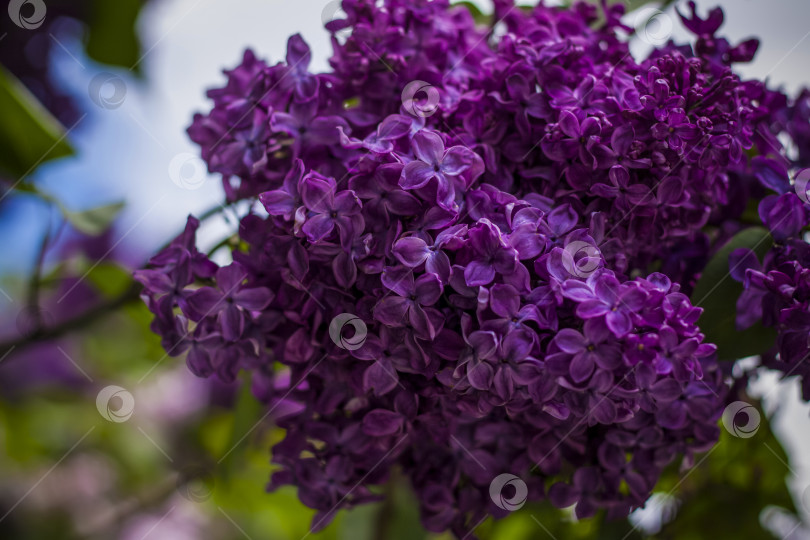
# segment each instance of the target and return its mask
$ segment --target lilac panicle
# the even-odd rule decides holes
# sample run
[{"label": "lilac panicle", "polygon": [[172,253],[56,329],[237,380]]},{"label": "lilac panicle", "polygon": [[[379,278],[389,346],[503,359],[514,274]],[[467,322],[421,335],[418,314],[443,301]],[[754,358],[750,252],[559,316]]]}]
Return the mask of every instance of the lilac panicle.
[{"label": "lilac panicle", "polygon": [[[489,483],[502,472],[518,475],[527,483],[530,500],[575,507],[580,518],[602,510],[619,518],[645,503],[663,469],[681,455],[687,464],[714,444],[727,391],[713,345],[706,343],[688,294],[721,241],[741,229],[748,200],[760,200],[760,216],[777,243],[763,262],[747,251],[733,253],[733,276],[746,286],[739,303],[742,326],[761,320],[779,330],[779,340],[765,361],[782,368],[797,365],[810,348],[810,251],[801,235],[808,222],[807,208],[793,191],[788,172],[810,164],[807,91],[796,100],[734,72],[734,64],[752,59],[756,40],[734,45],[717,35],[723,12],[680,14],[697,39],[693,45],[664,44],[639,61],[629,54],[619,3],[602,16],[593,4],[515,10],[509,0],[495,2],[506,31],[493,37],[464,10],[445,1],[343,0],[345,17],[326,26],[335,35],[329,73],[310,74],[311,50],[299,35],[289,38],[287,60],[270,66],[248,51],[222,88],[209,91],[213,109],[195,116],[189,131],[212,172],[221,174],[227,201],[255,201],[241,221],[232,263],[219,268],[195,248],[193,217],[186,232],[137,275],[168,353],[185,355],[195,374],[232,380],[240,370],[251,372],[254,394],[268,406],[287,435],[273,450],[274,473],[269,488],[295,484],[302,502],[318,511],[312,529],[324,528],[339,510],[376,499],[372,487],[386,481],[393,467],[402,471],[418,494],[424,527],[465,537],[484,516],[506,514],[489,496]],[[363,322],[345,337],[330,334],[330,324],[345,313]],[[799,148],[794,163],[782,161],[779,135],[787,135]],[[421,91],[405,99],[414,82]]]}]

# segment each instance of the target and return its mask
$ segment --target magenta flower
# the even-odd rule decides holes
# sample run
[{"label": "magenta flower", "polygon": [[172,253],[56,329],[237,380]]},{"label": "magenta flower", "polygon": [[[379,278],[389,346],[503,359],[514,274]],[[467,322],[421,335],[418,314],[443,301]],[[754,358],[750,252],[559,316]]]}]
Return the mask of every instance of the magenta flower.
[{"label": "magenta flower", "polygon": [[387,327],[383,327],[379,337],[372,335],[367,338],[363,346],[353,352],[353,356],[372,363],[365,370],[363,374],[363,386],[366,392],[371,392],[378,396],[384,395],[395,389],[399,383],[399,371],[411,371],[411,360],[414,356],[413,351],[404,343],[396,340],[395,333]]},{"label": "magenta flower", "polygon": [[610,334],[606,326],[596,319],[588,319],[584,327],[584,334],[569,328],[563,329],[554,337],[554,342],[560,350],[570,356],[568,360],[569,364],[568,373],[575,383],[581,383],[587,380],[597,368],[608,370],[613,370],[621,365],[621,347]]},{"label": "magenta flower", "polygon": [[295,34],[288,39],[286,59],[287,65],[289,66],[282,81],[285,87],[293,89],[296,101],[303,102],[313,101],[318,95],[319,87],[319,81],[317,77],[308,73],[309,65],[311,61],[311,53],[308,45],[299,34]]},{"label": "magenta flower", "polygon": [[435,179],[436,203],[446,208],[451,208],[456,195],[454,179],[472,167],[480,159],[474,152],[462,146],[455,146],[445,150],[445,145],[441,137],[433,132],[421,130],[412,137],[412,148],[416,159],[406,164],[399,183],[404,189],[413,190],[423,188]]},{"label": "magenta flower", "polygon": [[222,335],[227,341],[235,341],[244,333],[246,319],[250,316],[248,312],[264,310],[275,296],[267,287],[247,287],[243,282],[249,276],[244,268],[236,262],[228,266],[220,268],[216,274],[218,289],[210,287],[202,287],[188,297],[189,317],[198,320],[213,315],[219,314],[219,323]]},{"label": "magenta flower", "polygon": [[564,109],[559,116],[556,130],[544,139],[541,145],[544,153],[552,159],[565,161],[576,156],[587,166],[595,166],[595,161],[588,148],[598,142],[601,131],[599,120],[594,117],[586,117],[581,122],[575,113]]},{"label": "magenta flower", "polygon": [[438,277],[434,274],[425,274],[414,280],[413,271],[403,267],[387,268],[382,277],[383,284],[398,296],[386,296],[373,311],[376,319],[385,324],[396,327],[410,325],[417,333],[421,337],[432,340],[441,326],[443,317],[437,310],[428,307],[436,303],[442,293],[442,286]]},{"label": "magenta flower", "polygon": [[607,326],[615,336],[622,337],[630,332],[634,328],[633,315],[641,309],[646,299],[645,292],[631,284],[627,285],[621,284],[613,276],[598,273],[586,284],[582,282],[568,280],[563,287],[564,294],[569,298],[578,302],[577,315],[585,319],[603,317]]},{"label": "magenta flower", "polygon": [[516,250],[507,243],[496,226],[486,219],[481,219],[478,224],[469,231],[470,240],[468,244],[471,258],[465,269],[464,275],[467,285],[472,286],[487,285],[495,279],[496,274],[507,275],[515,271],[518,264]]},{"label": "magenta flower", "polygon": [[308,238],[310,242],[317,242],[325,238],[336,228],[340,233],[340,239],[344,245],[348,243],[352,235],[361,232],[363,228],[363,219],[360,213],[362,204],[353,191],[347,190],[336,193],[337,187],[334,179],[325,177],[314,171],[308,174],[302,179],[300,189],[302,201],[309,212],[301,230]]},{"label": "magenta flower", "polygon": [[403,167],[400,163],[383,164],[368,173],[362,173],[351,177],[348,183],[349,189],[353,190],[363,201],[364,210],[382,221],[383,225],[389,226],[391,214],[397,216],[408,216],[417,214],[421,207],[420,201],[410,193],[399,188],[399,182]]},{"label": "magenta flower", "polygon": [[404,116],[400,115],[391,115],[381,122],[377,129],[362,140],[353,139],[344,134],[341,128],[341,143],[344,147],[351,148],[364,148],[375,153],[384,154],[390,153],[394,148],[394,141],[395,141],[409,134],[412,126],[411,120]]},{"label": "magenta flower", "polygon": [[283,181],[282,188],[262,193],[259,198],[265,208],[270,215],[284,216],[289,220],[297,208],[302,204],[301,197],[299,193],[299,186],[304,176],[304,164],[300,159],[296,159],[293,165],[285,176]]},{"label": "magenta flower", "polygon": [[456,225],[441,232],[430,246],[422,237],[414,235],[401,238],[393,245],[393,253],[400,262],[409,268],[415,268],[424,263],[426,271],[437,275],[445,285],[449,282],[451,271],[450,257],[442,248],[455,251],[464,245],[467,225]]},{"label": "magenta flower", "polygon": [[274,112],[270,119],[270,126],[273,130],[283,132],[291,136],[295,142],[296,155],[301,154],[302,149],[307,149],[311,146],[335,145],[339,142],[341,134],[349,127],[344,119],[338,116],[318,116],[318,103],[314,99],[301,103],[293,103],[290,107],[290,112]]}]

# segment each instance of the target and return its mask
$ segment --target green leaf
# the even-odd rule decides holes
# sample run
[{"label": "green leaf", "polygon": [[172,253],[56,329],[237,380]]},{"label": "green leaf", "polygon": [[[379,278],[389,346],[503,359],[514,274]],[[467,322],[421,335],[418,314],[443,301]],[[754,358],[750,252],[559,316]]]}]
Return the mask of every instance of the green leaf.
[{"label": "green leaf", "polygon": [[0,122],[0,146],[3,150],[0,154],[0,172],[10,175],[16,179],[21,180],[43,162],[73,154],[73,149],[67,141],[65,130],[61,125],[13,75],[0,65],[0,110],[2,110],[2,122]]},{"label": "green leaf", "polygon": [[590,518],[581,520],[574,519],[572,511],[556,509],[547,501],[536,503],[530,503],[500,520],[487,519],[475,531],[476,535],[483,540],[529,540],[544,539],[589,540],[641,540],[643,535],[626,520],[608,519],[603,511]]},{"label": "green leaf", "polygon": [[250,378],[248,374],[243,374],[242,382],[234,408],[233,421],[230,437],[226,448],[222,449],[221,467],[220,471],[225,481],[237,472],[243,457],[249,445],[251,437],[258,429],[257,424],[263,419],[265,406],[252,395]]},{"label": "green leaf", "polygon": [[720,360],[734,360],[763,353],[774,345],[776,336],[775,330],[763,327],[760,322],[742,332],[736,329],[736,304],[744,287],[730,277],[729,256],[737,248],[747,248],[753,250],[761,260],[774,243],[767,230],[762,227],[750,227],[738,233],[721,248],[709,262],[695,287],[691,298],[694,305],[704,308],[699,324],[708,341],[717,345]]},{"label": "green leaf", "polygon": [[79,231],[92,236],[98,235],[104,232],[111,224],[124,206],[124,202],[120,202],[97,207],[82,211],[71,211],[65,208],[61,203],[57,203],[65,219]]},{"label": "green leaf", "polygon": [[[626,12],[630,12],[648,4],[655,4],[651,6],[662,11],[666,10],[666,8],[673,4],[675,0],[666,0],[662,1],[658,0],[628,0],[625,2],[626,8]],[[623,0],[617,0],[610,3],[618,3]]]},{"label": "green leaf", "polygon": [[17,192],[34,195],[56,206],[66,220],[78,230],[89,235],[95,236],[105,232],[118,215],[124,206],[124,202],[118,202],[80,211],[72,211],[65,207],[63,203],[48,193],[41,190],[35,185],[27,183],[19,183],[12,188]]},{"label": "green leaf", "polygon": [[100,263],[91,263],[87,273],[87,278],[106,298],[114,298],[124,293],[132,285],[132,276],[130,271],[123,267],[115,263],[109,262],[102,262]]},{"label": "green leaf", "polygon": [[89,36],[86,47],[87,53],[92,59],[104,64],[122,67],[136,71],[140,58],[140,44],[136,31],[136,21],[143,3],[141,0],[117,0],[113,2],[108,0],[94,0],[90,9]]},{"label": "green leaf", "polygon": [[[418,501],[409,482],[400,472],[395,470],[391,475],[385,487],[384,500],[375,506],[376,514],[372,521],[372,526],[375,534],[368,537],[372,539],[381,538],[388,540],[423,540],[427,539],[427,533],[421,525]],[[345,517],[349,523],[344,524],[345,533],[340,537],[351,538],[350,534],[355,525],[351,521],[351,513]]]},{"label": "green leaf", "polygon": [[[607,0],[610,5],[621,3],[625,5],[625,12],[629,13],[648,4],[652,4],[653,7],[661,11],[663,11],[675,2],[675,0]],[[597,5],[601,5],[601,0],[587,0],[585,2]],[[569,8],[573,5],[574,1],[569,1],[565,3]]]},{"label": "green leaf", "polygon": [[454,6],[461,6],[467,9],[470,13],[477,24],[489,24],[491,19],[491,15],[485,14],[480,10],[478,6],[471,2],[467,1],[462,1],[454,4]]},{"label": "green leaf", "polygon": [[795,515],[796,508],[786,482],[792,475],[786,453],[771,430],[765,414],[759,408],[761,423],[755,434],[749,438],[736,438],[722,428],[720,441],[710,454],[697,458],[699,465],[689,473],[679,472],[675,466],[668,469],[659,482],[656,491],[673,494],[678,500],[678,512],[654,538],[667,539],[713,540],[721,538],[732,538],[740,540],[756,540],[773,538],[760,524],[760,516],[765,507],[774,506],[783,508]]}]

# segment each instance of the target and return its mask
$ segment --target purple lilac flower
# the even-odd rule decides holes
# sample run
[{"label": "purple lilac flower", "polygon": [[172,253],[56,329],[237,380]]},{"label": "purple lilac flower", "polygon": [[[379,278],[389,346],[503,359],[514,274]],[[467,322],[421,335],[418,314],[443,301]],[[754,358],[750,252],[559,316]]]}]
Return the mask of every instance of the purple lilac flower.
[{"label": "purple lilac flower", "polygon": [[[240,369],[252,373],[255,396],[271,407],[283,400],[288,413],[277,419],[286,437],[274,447],[272,488],[294,484],[303,503],[317,510],[312,529],[324,528],[339,510],[376,499],[373,491],[398,466],[418,493],[425,527],[465,537],[485,515],[505,515],[489,498],[490,470],[518,475],[528,483],[530,500],[575,507],[580,518],[604,509],[618,518],[643,505],[664,468],[682,455],[687,465],[718,441],[718,423],[728,391],[715,355],[697,325],[701,312],[687,298],[709,259],[733,233],[742,229],[748,202],[761,200],[759,217],[776,241],[763,261],[745,249],[732,254],[733,276],[746,288],[738,304],[741,328],[760,321],[779,330],[779,338],[762,363],[803,376],[805,397],[810,398],[810,369],[800,365],[810,348],[810,250],[801,235],[810,217],[787,176],[796,167],[810,165],[807,91],[794,101],[760,81],[741,79],[733,65],[752,59],[756,42],[733,45],[716,33],[724,18],[719,10],[700,20],[693,9],[681,19],[698,38],[693,47],[668,43],[639,61],[629,54],[620,3],[604,9],[582,3],[568,9],[540,5],[524,12],[505,0],[495,3],[507,31],[493,38],[464,9],[445,2],[343,1],[346,20],[329,23],[330,32],[351,30],[346,39],[334,39],[330,73],[311,74],[309,48],[300,36],[290,38],[286,63],[267,65],[249,51],[221,89],[209,91],[213,109],[195,117],[189,131],[212,172],[222,174],[227,200],[260,200],[242,217],[232,263],[219,269],[193,246],[196,223],[137,275],[166,349],[186,353],[194,373],[231,380]],[[362,320],[368,334],[360,349],[348,350],[330,338],[330,321],[347,312]],[[416,115],[401,102],[404,88],[418,78],[438,93],[437,110]],[[784,135],[799,147],[795,163],[781,155]]]},{"label": "purple lilac flower", "polygon": [[476,159],[480,160],[475,153],[463,146],[456,146],[446,149],[444,143],[438,134],[423,130],[416,133],[411,140],[411,145],[416,159],[407,163],[403,169],[400,184],[404,189],[415,190],[427,186],[430,181],[435,179],[436,203],[445,208],[450,208],[455,198],[455,190],[454,179],[473,166]]}]

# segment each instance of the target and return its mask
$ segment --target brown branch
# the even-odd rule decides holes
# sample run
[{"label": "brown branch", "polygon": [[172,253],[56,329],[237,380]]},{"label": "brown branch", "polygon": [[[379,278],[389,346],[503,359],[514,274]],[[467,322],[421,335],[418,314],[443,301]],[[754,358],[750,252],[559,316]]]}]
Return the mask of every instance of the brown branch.
[{"label": "brown branch", "polygon": [[[131,280],[126,290],[118,296],[87,310],[79,315],[49,327],[42,327],[42,319],[38,317],[35,321],[35,329],[28,333],[5,342],[0,343],[0,362],[6,363],[12,356],[8,353],[21,350],[35,343],[43,342],[60,337],[72,331],[81,329],[108,314],[132,302],[139,300],[139,296],[142,286],[138,282]],[[220,213],[228,205],[219,205],[201,214],[197,219],[202,222]],[[48,243],[47,235],[43,242],[40,258],[44,258],[44,251]],[[32,294],[38,299],[38,283]],[[35,271],[35,281],[40,282],[39,271]],[[172,241],[168,241],[159,251],[165,249]],[[7,354],[9,359],[3,360]],[[42,265],[40,260],[38,266]]]},{"label": "brown branch", "polygon": [[126,305],[139,299],[139,293],[142,287],[139,283],[132,281],[126,291],[116,297],[101,303],[77,316],[46,328],[40,327],[27,334],[0,344],[0,358],[13,350],[19,351],[37,342],[41,342],[60,337],[74,330],[81,329],[108,314]]},{"label": "brown branch", "polygon": [[383,499],[376,517],[372,536],[372,540],[387,540],[390,535],[390,531],[396,509],[396,491],[397,485],[400,481],[398,473],[396,469],[391,472],[390,477],[384,487]]}]

